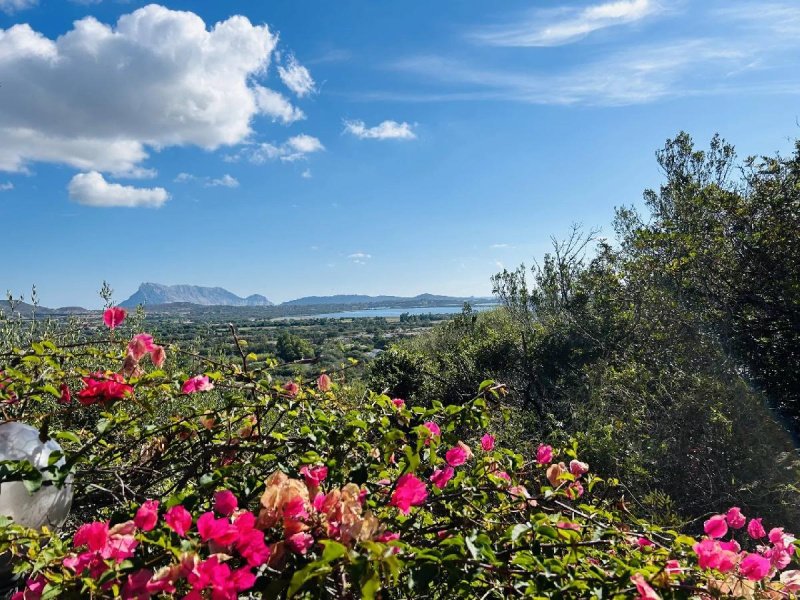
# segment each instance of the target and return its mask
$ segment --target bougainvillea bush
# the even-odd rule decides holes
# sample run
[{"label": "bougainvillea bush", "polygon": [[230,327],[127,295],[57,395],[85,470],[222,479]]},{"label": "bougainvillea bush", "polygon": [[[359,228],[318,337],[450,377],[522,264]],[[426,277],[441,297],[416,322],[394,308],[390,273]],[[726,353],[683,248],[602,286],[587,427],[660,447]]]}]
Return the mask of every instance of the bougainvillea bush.
[{"label": "bougainvillea bush", "polygon": [[342,380],[346,367],[309,381],[277,381],[270,375],[275,360],[246,353],[244,341],[232,332],[241,360],[225,365],[125,328],[125,312],[113,308],[105,314],[106,334],[100,339],[58,345],[45,340],[0,356],[0,404],[4,417],[29,423],[62,445],[65,460],[42,471],[12,460],[0,463],[0,481],[23,480],[30,490],[71,481],[75,494],[70,521],[59,530],[28,530],[0,516],[0,548],[18,576],[15,599],[63,597],[124,598],[484,598],[637,598],[789,597],[800,589],[794,538],[787,530],[733,507],[723,515],[709,515],[698,538],[638,520],[613,482],[592,471],[577,446],[553,448],[541,439],[519,448],[500,448],[488,427],[503,410],[503,383],[484,381],[470,403],[423,408],[375,392],[357,396]]}]

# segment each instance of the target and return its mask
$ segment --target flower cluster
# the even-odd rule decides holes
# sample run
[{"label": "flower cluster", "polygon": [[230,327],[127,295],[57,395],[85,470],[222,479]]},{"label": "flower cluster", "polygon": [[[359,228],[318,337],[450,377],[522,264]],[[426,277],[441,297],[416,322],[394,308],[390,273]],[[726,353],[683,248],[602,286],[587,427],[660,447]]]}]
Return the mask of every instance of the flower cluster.
[{"label": "flower cluster", "polygon": [[128,397],[133,395],[134,391],[133,387],[127,383],[121,374],[110,372],[94,372],[90,376],[82,378],[85,387],[77,393],[77,397],[80,403],[85,406],[101,403],[108,403]]}]

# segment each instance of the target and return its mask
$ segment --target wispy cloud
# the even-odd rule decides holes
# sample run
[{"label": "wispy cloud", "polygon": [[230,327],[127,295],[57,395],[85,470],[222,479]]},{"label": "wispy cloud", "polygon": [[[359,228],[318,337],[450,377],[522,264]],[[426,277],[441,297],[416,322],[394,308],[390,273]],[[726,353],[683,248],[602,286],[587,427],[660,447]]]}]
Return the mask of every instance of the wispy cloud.
[{"label": "wispy cloud", "polygon": [[226,174],[218,178],[212,178],[205,176],[197,176],[184,172],[182,172],[177,175],[173,181],[177,183],[197,182],[201,182],[207,187],[223,187],[234,188],[239,186],[239,181],[231,175]]},{"label": "wispy cloud", "polygon": [[223,157],[226,162],[237,162],[241,160],[245,160],[253,164],[262,164],[275,160],[280,160],[284,162],[293,162],[306,159],[309,154],[324,151],[325,147],[318,138],[305,134],[300,134],[287,139],[283,144],[263,143],[253,144],[246,146],[237,153]]},{"label": "wispy cloud", "polygon": [[375,126],[371,127],[367,127],[363,120],[345,120],[345,132],[351,134],[360,139],[377,139],[381,140],[390,139],[400,139],[409,140],[417,138],[415,133],[414,133],[410,124],[406,122],[399,122],[392,120],[386,120]]},{"label": "wispy cloud", "polygon": [[316,91],[315,83],[308,69],[300,64],[292,54],[289,54],[286,64],[278,66],[279,77],[286,86],[299,97],[303,97],[311,94]]},{"label": "wispy cloud", "polygon": [[503,249],[512,247],[509,244],[505,243],[495,243],[497,244],[493,244],[489,247],[492,249]]},{"label": "wispy cloud", "polygon": [[348,255],[348,259],[350,259],[353,263],[362,265],[372,258],[370,254],[362,252],[356,252]]},{"label": "wispy cloud", "polygon": [[11,182],[3,182],[5,183],[0,183],[0,191],[8,191],[14,189],[14,184]]},{"label": "wispy cloud", "polygon": [[18,10],[26,9],[36,5],[39,0],[0,0],[0,11],[8,13],[12,13]]},{"label": "wispy cloud", "polygon": [[659,6],[651,0],[618,0],[581,8],[564,7],[553,9],[542,9],[534,11],[524,18],[516,20],[513,24],[496,26],[474,32],[471,37],[480,42],[500,46],[534,47],[562,45],[576,41],[595,31],[635,22],[658,12]]}]

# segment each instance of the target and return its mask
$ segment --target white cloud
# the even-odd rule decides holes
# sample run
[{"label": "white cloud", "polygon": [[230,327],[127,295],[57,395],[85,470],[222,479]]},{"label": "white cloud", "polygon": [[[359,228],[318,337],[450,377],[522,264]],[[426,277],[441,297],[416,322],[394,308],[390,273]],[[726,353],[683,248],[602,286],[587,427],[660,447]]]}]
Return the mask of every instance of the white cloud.
[{"label": "white cloud", "polygon": [[401,123],[391,120],[386,120],[373,127],[367,127],[363,121],[359,120],[345,120],[345,132],[349,133],[361,139],[415,139],[416,136],[412,129],[411,125],[406,122]]},{"label": "white cloud", "polygon": [[23,171],[29,161],[61,162],[83,170],[93,170],[115,174],[136,173],[151,148],[157,149],[177,145],[194,145],[209,149],[242,143],[251,133],[251,121],[259,113],[288,124],[304,114],[278,93],[264,87],[256,81],[265,75],[278,38],[266,25],[255,26],[244,16],[234,16],[208,29],[202,19],[192,12],[171,10],[152,4],[120,17],[113,27],[88,17],[75,22],[72,29],[53,40],[22,23],[0,31],[0,76],[5,92],[0,117],[0,171]]},{"label": "white cloud", "polygon": [[79,173],[73,177],[68,186],[69,195],[72,200],[80,204],[97,207],[148,207],[157,208],[163,205],[170,197],[165,188],[140,188],[107,182],[101,173],[94,171],[86,173]]},{"label": "white cloud", "polygon": [[228,174],[226,174],[219,178],[212,179],[206,183],[206,187],[221,187],[235,188],[240,186],[239,181],[235,178]]},{"label": "white cloud", "polygon": [[315,83],[308,69],[300,64],[291,53],[286,62],[286,66],[278,66],[278,71],[280,78],[285,85],[299,97],[303,97],[316,91]]},{"label": "white cloud", "polygon": [[16,11],[26,9],[36,5],[39,0],[0,0],[0,11],[8,13],[12,13]]},{"label": "white cloud", "polygon": [[292,105],[291,102],[278,92],[261,86],[256,86],[255,90],[256,94],[256,101],[260,111],[266,115],[272,117],[273,121],[279,121],[286,125],[306,118],[302,110]]},{"label": "white cloud", "polygon": [[301,177],[305,179],[310,179],[312,178],[312,174],[311,170],[307,168],[301,173]]},{"label": "white cloud", "polygon": [[241,160],[246,160],[254,164],[260,164],[279,159],[285,162],[291,162],[306,159],[308,154],[319,152],[326,149],[318,138],[305,134],[300,134],[290,138],[280,145],[269,143],[263,143],[248,145],[235,154],[224,157],[227,162],[237,162]]},{"label": "white cloud", "polygon": [[177,175],[173,181],[177,183],[183,183],[196,180],[198,178],[190,173],[182,172]]},{"label": "white cloud", "polygon": [[3,182],[5,183],[0,183],[0,191],[8,191],[14,189],[14,186],[12,182]]},{"label": "white cloud", "polygon": [[372,258],[370,254],[362,252],[356,252],[348,255],[348,259],[350,259],[353,263],[362,265],[366,264],[368,260]]},{"label": "white cloud", "polygon": [[493,45],[527,47],[563,45],[578,40],[595,31],[640,20],[657,12],[660,8],[653,0],[617,0],[578,9],[574,8],[546,9],[534,11],[530,17],[512,25],[490,28],[474,34],[475,39]]},{"label": "white cloud", "polygon": [[498,243],[490,245],[490,248],[495,249],[503,249],[508,248],[511,246],[509,244],[505,243]]}]

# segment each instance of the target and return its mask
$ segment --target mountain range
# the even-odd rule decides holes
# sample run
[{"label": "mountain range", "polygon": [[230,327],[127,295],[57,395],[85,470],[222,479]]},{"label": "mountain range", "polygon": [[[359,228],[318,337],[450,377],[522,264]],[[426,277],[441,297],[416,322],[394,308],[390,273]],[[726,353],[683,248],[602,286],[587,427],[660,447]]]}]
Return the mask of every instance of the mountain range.
[{"label": "mountain range", "polygon": [[135,307],[140,304],[147,306],[177,303],[187,303],[204,306],[273,306],[272,302],[262,295],[255,294],[242,298],[220,287],[206,287],[190,285],[165,285],[154,283],[142,283],[134,294],[119,305],[126,307]]}]

